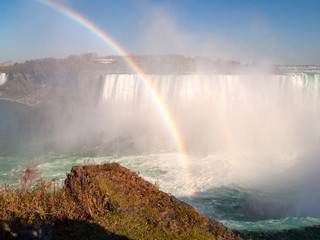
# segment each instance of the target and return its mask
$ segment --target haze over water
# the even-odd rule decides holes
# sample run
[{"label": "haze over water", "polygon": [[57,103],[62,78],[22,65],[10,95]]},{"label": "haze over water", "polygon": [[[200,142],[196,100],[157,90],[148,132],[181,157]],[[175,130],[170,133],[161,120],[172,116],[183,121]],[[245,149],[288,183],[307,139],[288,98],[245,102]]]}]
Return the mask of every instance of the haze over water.
[{"label": "haze over water", "polygon": [[[162,189],[179,197],[198,207],[200,212],[223,221],[226,225],[235,229],[256,231],[301,228],[320,224],[319,187],[320,95],[320,49],[318,45],[320,34],[314,29],[319,29],[319,3],[312,1],[303,2],[296,1],[275,3],[246,1],[241,2],[209,1],[198,2],[188,1],[167,2],[145,1],[92,3],[88,1],[58,1],[93,22],[108,34],[130,54],[179,54],[241,61],[244,65],[257,66],[251,72],[239,73],[196,72],[179,74],[152,74],[148,75],[172,113],[188,153],[188,161],[182,162],[174,138],[139,74],[104,74],[95,107],[81,107],[81,103],[67,106],[60,113],[50,112],[55,128],[50,131],[33,123],[21,124],[29,111],[28,107],[1,101],[0,132],[0,180],[7,181],[32,159],[47,178],[64,177],[66,168],[89,160],[98,163],[116,161],[137,172],[152,182],[158,182]],[[117,54],[83,27],[38,1],[23,2],[14,0],[3,4],[5,11],[1,16],[0,27],[4,29],[0,44],[0,63],[10,60],[17,61],[43,57],[60,57],[92,51],[100,55]],[[268,74],[263,67],[268,64],[280,64],[278,73]],[[0,73],[0,85],[4,85],[8,77]],[[194,192],[194,196],[190,199],[188,187]],[[185,172],[186,163],[190,172]]]},{"label": "haze over water", "polygon": [[[318,224],[318,219],[320,212],[318,205],[319,199],[318,175],[319,167],[319,144],[320,128],[318,120],[320,116],[319,103],[320,68],[310,67],[282,67],[283,74],[224,74],[206,73],[150,75],[148,76],[157,87],[162,98],[173,112],[188,154],[188,162],[181,162],[180,158],[170,133],[155,105],[152,97],[138,74],[107,74],[101,87],[98,105],[89,111],[80,107],[67,112],[71,117],[53,116],[57,122],[55,130],[44,136],[34,137],[42,126],[22,125],[21,119],[25,118],[27,111],[24,106],[5,107],[7,103],[2,106],[9,114],[3,116],[2,133],[8,136],[21,135],[22,139],[28,139],[29,148],[24,146],[23,140],[19,141],[19,148],[2,156],[2,179],[8,179],[18,173],[19,169],[27,165],[25,158],[32,158],[48,179],[55,177],[64,178],[65,168],[69,169],[72,165],[82,163],[118,162],[135,171],[151,182],[158,182],[162,189],[179,197],[198,207],[202,213],[224,221],[235,220],[241,222],[225,222],[228,226],[247,229],[246,221],[267,220],[269,228],[278,229],[280,223],[273,219],[300,218],[289,224],[289,228],[296,228]],[[195,193],[190,199],[187,179],[191,182],[191,190]],[[8,137],[2,140],[2,149],[6,149]],[[191,171],[186,175],[183,164],[188,164]],[[7,121],[11,115],[17,122]],[[13,130],[20,124],[19,133]],[[30,139],[37,139],[31,144]]]}]

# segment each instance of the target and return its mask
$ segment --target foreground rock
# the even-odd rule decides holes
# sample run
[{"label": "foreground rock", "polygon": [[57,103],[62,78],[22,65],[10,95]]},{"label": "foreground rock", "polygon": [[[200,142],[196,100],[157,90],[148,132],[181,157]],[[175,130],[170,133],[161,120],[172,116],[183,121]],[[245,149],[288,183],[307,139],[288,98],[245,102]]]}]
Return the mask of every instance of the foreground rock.
[{"label": "foreground rock", "polygon": [[0,238],[9,239],[51,239],[240,239],[234,233],[217,221],[203,216],[189,205],[159,190],[158,187],[145,181],[135,173],[115,163],[110,164],[78,166],[73,168],[68,175],[62,188],[58,188],[55,180],[47,181],[40,180],[34,184],[32,180],[33,169],[26,169],[21,187],[12,187],[0,184]]},{"label": "foreground rock", "polygon": [[[74,193],[74,197],[81,195],[86,191],[96,194],[96,203],[97,209],[104,208],[108,211],[108,216],[114,216],[114,218],[108,217],[107,221],[101,221],[102,225],[107,228],[113,225],[112,229],[107,229],[113,232],[123,233],[120,229],[126,228],[127,236],[133,237],[132,232],[137,232],[136,238],[154,238],[151,236],[167,236],[167,238],[185,238],[192,239],[192,236],[198,239],[216,238],[217,239],[241,239],[234,235],[231,231],[220,223],[214,220],[203,216],[192,207],[184,202],[159,190],[158,187],[145,181],[135,173],[123,167],[116,163],[111,164],[93,165],[73,167],[65,182],[65,187],[70,193]],[[93,214],[94,209],[88,209],[89,214]],[[91,197],[83,195],[83,197]]]}]

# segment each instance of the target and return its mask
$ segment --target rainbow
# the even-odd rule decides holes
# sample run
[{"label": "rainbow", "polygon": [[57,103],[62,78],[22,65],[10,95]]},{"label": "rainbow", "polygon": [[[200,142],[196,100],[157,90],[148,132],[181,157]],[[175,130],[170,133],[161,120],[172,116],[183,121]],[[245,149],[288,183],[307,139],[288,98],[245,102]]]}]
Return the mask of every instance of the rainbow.
[{"label": "rainbow", "polygon": [[39,2],[61,13],[82,26],[88,30],[99,38],[107,45],[123,58],[131,68],[134,71],[140,76],[147,88],[150,92],[153,97],[158,108],[167,124],[176,143],[178,149],[180,153],[180,160],[185,174],[186,184],[187,189],[190,197],[194,195],[191,184],[191,180],[192,178],[185,146],[178,127],[168,106],[162,100],[160,95],[157,89],[149,78],[144,72],[138,64],[128,55],[124,49],[102,30],[78,13],[58,3],[47,0],[36,0]]}]

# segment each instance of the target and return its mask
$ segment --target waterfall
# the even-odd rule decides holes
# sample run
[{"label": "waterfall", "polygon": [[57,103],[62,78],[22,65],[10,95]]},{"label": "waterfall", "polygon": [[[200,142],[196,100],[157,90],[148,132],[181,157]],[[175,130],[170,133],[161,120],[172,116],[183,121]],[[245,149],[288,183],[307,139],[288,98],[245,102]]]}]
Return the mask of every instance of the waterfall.
[{"label": "waterfall", "polygon": [[[319,141],[320,129],[318,121],[320,114],[320,73],[313,74],[297,73],[292,73],[277,75],[227,75],[205,74],[159,75],[149,75],[148,77],[156,87],[162,100],[169,106],[187,146],[191,149],[201,147],[201,151],[223,151],[227,148],[269,151],[273,151],[280,148],[296,149],[307,142],[311,145]],[[150,118],[158,113],[152,96],[139,75],[133,74],[108,74],[105,78],[101,99],[102,103],[114,109],[113,115],[121,113],[122,119],[126,113],[139,114],[144,113],[144,120],[155,121]],[[161,121],[156,121],[155,129]]]},{"label": "waterfall", "polygon": [[5,73],[0,73],[0,86],[6,83],[7,79],[7,74]]},{"label": "waterfall", "polygon": [[[308,216],[320,217],[319,203],[320,141],[320,72],[319,68],[306,70],[288,68],[281,74],[243,74],[233,75],[205,73],[173,74],[160,75],[152,74],[146,76],[157,90],[160,97],[171,113],[187,151],[186,163],[189,167],[188,177],[195,196],[191,203],[204,213],[215,218],[241,220],[258,220],[272,218]],[[43,165],[53,173],[58,165],[64,170],[65,166],[78,163],[82,155],[91,157],[98,161],[116,161],[133,170],[141,172],[143,177],[151,181],[159,181],[161,188],[180,197],[187,196],[186,180],[179,153],[169,128],[152,95],[139,75],[135,74],[107,74],[98,85],[95,85],[85,93],[98,98],[98,104],[84,104],[83,108],[66,108],[72,112],[66,115],[53,110],[47,118],[53,120],[48,122],[48,127],[40,131],[39,138],[35,132],[38,127],[37,123],[32,123],[26,130],[25,138],[19,138],[21,142],[30,142],[31,133],[39,143],[50,140],[48,146],[67,154],[72,153],[71,158],[58,155],[54,162],[50,156]],[[21,120],[13,114],[14,121],[7,121],[3,113],[3,121],[8,122],[0,131],[3,135],[2,148],[7,149],[7,142],[12,140],[6,137],[10,124],[15,125],[11,128],[21,134]],[[12,161],[12,168],[18,164]],[[30,113],[29,108],[22,112]],[[7,174],[8,168],[2,174]],[[74,153],[79,153],[75,158]]]},{"label": "waterfall", "polygon": [[[190,168],[196,176],[210,176],[210,186],[218,186],[222,181],[224,185],[235,184],[252,187],[269,185],[272,189],[287,186],[291,189],[295,184],[302,189],[308,185],[310,180],[313,183],[320,180],[316,173],[320,166],[318,162],[320,139],[320,73],[292,72],[277,75],[259,74],[225,75],[211,74],[151,75],[147,76],[156,87],[162,99],[171,110],[188,153]],[[167,151],[174,149],[169,141],[169,130],[157,109],[151,94],[141,78],[135,74],[107,74],[105,79],[101,97],[101,105],[107,112],[105,122],[113,136],[121,135],[122,139],[130,140],[133,145],[143,147],[145,151],[152,149]],[[194,180],[195,187],[203,188],[203,184]]]},{"label": "waterfall", "polygon": [[[293,73],[292,74],[280,75],[228,75],[206,74],[168,75],[149,75],[148,77],[158,90],[162,98],[174,105],[179,104],[197,103],[208,104],[214,100],[224,107],[231,106],[240,102],[244,104],[254,98],[259,101],[255,104],[262,105],[277,105],[285,102],[291,105],[319,108],[320,74],[310,75],[302,73],[299,74]],[[142,79],[137,74],[108,74],[105,78],[104,87],[102,97],[102,102],[113,101],[120,102],[129,105],[144,107],[152,102],[152,97]]]}]

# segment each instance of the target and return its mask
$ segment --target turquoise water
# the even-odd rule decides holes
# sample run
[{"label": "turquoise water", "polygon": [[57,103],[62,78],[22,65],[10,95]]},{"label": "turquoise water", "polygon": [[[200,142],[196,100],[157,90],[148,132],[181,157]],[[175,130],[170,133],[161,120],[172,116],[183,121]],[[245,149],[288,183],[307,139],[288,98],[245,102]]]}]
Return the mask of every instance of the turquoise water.
[{"label": "turquoise water", "polygon": [[[172,194],[194,206],[200,212],[221,222],[246,238],[251,236],[255,239],[320,239],[320,189],[318,185],[320,168],[319,158],[320,128],[320,74],[319,67],[300,68],[291,66],[285,68],[285,75],[272,76],[270,81],[261,83],[239,76],[156,76],[155,80],[162,92],[169,91],[171,99],[176,95],[183,103],[192,104],[190,109],[182,109],[188,113],[176,114],[185,141],[190,150],[187,161],[182,159],[180,155],[166,138],[165,128],[159,126],[161,119],[157,114],[154,118],[148,117],[152,112],[140,113],[139,117],[134,117],[139,101],[147,102],[146,94],[136,76],[127,75],[117,78],[113,75],[105,78],[111,82],[104,87],[104,99],[109,99],[115,95],[126,102],[131,102],[130,96],[135,99],[135,105],[130,115],[125,112],[119,113],[119,105],[109,107],[106,117],[98,115],[86,117],[74,117],[52,114],[48,117],[57,116],[53,122],[40,122],[44,114],[21,104],[0,101],[0,182],[12,183],[29,166],[37,168],[40,176],[46,179],[58,178],[63,182],[68,171],[75,165],[117,162],[134,171],[151,183],[157,183],[163,191]],[[214,101],[213,105],[201,102],[196,94],[203,94],[201,101]],[[193,79],[201,80],[202,86],[195,86]],[[267,81],[264,75],[258,81]],[[181,110],[182,102],[175,105]],[[129,92],[134,85],[136,92]],[[213,88],[212,93],[208,89],[208,85]],[[191,169],[187,174],[184,169]],[[93,120],[101,116],[99,121]],[[196,193],[190,197],[190,192]],[[212,98],[211,93],[217,94]]]},{"label": "turquoise water", "polygon": [[[221,221],[225,225],[244,237],[254,236],[254,239],[276,239],[277,233],[281,236],[292,232],[308,230],[312,232],[304,239],[318,239],[311,236],[319,236],[320,218],[307,216],[294,217],[285,215],[291,213],[287,206],[293,203],[291,200],[295,197],[295,193],[275,193],[269,194],[266,198],[265,194],[257,189],[247,189],[239,186],[217,187],[201,192],[197,192],[191,199],[188,195],[188,191],[185,187],[184,173],[179,172],[179,166],[172,166],[173,162],[178,158],[178,153],[170,153],[138,155],[121,157],[111,156],[90,157],[78,156],[75,154],[67,156],[63,155],[58,156],[53,154],[40,157],[36,166],[42,176],[46,179],[59,178],[62,184],[66,175],[66,171],[70,171],[72,166],[80,164],[96,164],[110,162],[117,162],[126,167],[131,169],[150,182],[158,184],[162,190],[176,196],[194,206],[197,210],[203,214]],[[7,179],[19,175],[22,166],[13,169],[4,177]],[[300,233],[299,238],[292,237],[297,235],[293,232],[290,236],[286,235],[285,239],[302,239]],[[210,184],[210,180],[206,182],[201,175],[197,181],[201,184]],[[258,235],[263,232],[263,237]],[[201,185],[197,187],[201,190]]]},{"label": "turquoise water", "polygon": [[[26,164],[18,164],[13,167],[14,164],[4,165],[4,161],[13,161],[12,157],[2,157],[1,165],[11,170],[7,172],[2,167],[0,177],[2,182],[11,182],[16,177],[21,175],[21,169],[30,164],[36,167],[39,171],[40,175],[46,179],[59,178],[62,184],[67,172],[69,172],[72,166],[80,164],[96,164],[108,162],[118,162],[124,166],[131,169],[150,182],[158,184],[162,190],[176,196],[194,206],[198,211],[207,216],[215,218],[231,229],[235,230],[244,237],[255,236],[255,239],[276,239],[274,234],[286,232],[291,231],[302,231],[311,227],[320,226],[320,218],[307,216],[295,217],[290,216],[284,217],[287,214],[291,214],[287,207],[291,203],[295,193],[272,193],[276,196],[263,197],[263,193],[256,189],[248,189],[237,186],[231,187],[219,187],[196,193],[191,199],[189,196],[185,184],[184,174],[179,171],[180,166],[171,166],[178,157],[178,153],[153,154],[119,157],[114,156],[86,157],[73,154],[68,156],[64,155],[59,156],[52,153],[51,154],[39,156],[30,163]],[[199,176],[198,183],[198,189],[201,189],[201,185],[210,184],[210,179],[204,180],[203,176]],[[270,238],[261,238],[256,235],[262,232],[267,236],[273,236]],[[318,228],[314,228],[311,232],[313,235],[319,233]],[[16,163],[21,162],[22,158],[16,159]],[[312,239],[309,234],[305,239]],[[294,238],[289,238],[284,239],[296,239]]]}]

